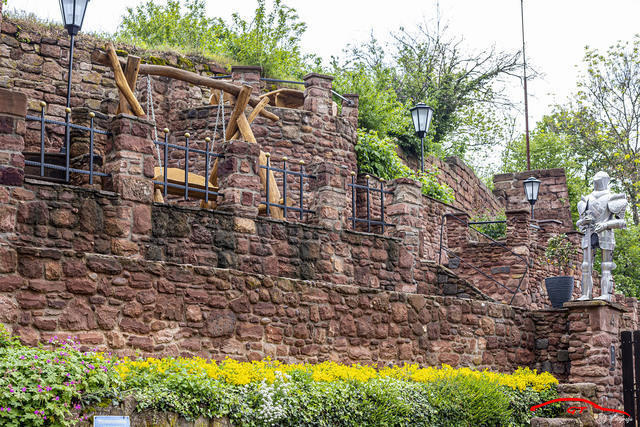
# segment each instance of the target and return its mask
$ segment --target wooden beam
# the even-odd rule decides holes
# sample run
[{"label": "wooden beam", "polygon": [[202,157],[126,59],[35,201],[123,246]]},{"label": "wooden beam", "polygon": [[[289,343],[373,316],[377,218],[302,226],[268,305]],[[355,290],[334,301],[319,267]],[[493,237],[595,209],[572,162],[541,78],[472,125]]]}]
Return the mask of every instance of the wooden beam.
[{"label": "wooden beam", "polygon": [[[270,100],[268,97],[263,97],[265,98],[260,97],[262,98],[259,104],[255,107],[254,108],[250,114],[247,120],[250,125],[253,122],[260,112],[265,106],[269,104]],[[232,140],[237,139],[239,136],[239,131],[236,131],[232,137],[229,139]]]},{"label": "wooden beam", "polygon": [[[126,67],[124,71],[125,76],[128,86],[135,92],[140,63],[141,61],[140,57],[129,55],[127,59]],[[120,102],[117,110],[117,114],[123,113],[126,114],[133,114],[131,107],[120,92]]]},{"label": "wooden beam", "polygon": [[130,88],[125,77],[115,51],[113,44],[109,42],[106,47],[108,59],[114,73],[116,84],[121,93],[132,108],[135,115],[143,118],[145,115],[144,111],[138,102]]},{"label": "wooden beam", "polygon": [[236,101],[234,108],[232,112],[228,123],[226,129],[225,139],[230,140],[235,133],[238,127],[237,121],[240,116],[243,116],[246,121],[246,116],[244,116],[244,111],[248,103],[252,89],[249,85],[244,85],[238,95]]},{"label": "wooden beam", "polygon": [[[189,71],[167,66],[147,64],[140,64],[139,74],[162,76],[176,79],[188,82],[195,85],[204,86],[221,90],[231,93],[233,96],[238,97],[241,87],[232,83],[212,79]],[[92,59],[96,62],[103,65],[112,65],[108,56],[101,52],[97,51],[92,54]],[[278,116],[263,109],[261,115],[273,121],[279,120]],[[255,107],[261,100],[257,97],[251,97],[248,104]],[[121,62],[124,66],[124,61]]]}]

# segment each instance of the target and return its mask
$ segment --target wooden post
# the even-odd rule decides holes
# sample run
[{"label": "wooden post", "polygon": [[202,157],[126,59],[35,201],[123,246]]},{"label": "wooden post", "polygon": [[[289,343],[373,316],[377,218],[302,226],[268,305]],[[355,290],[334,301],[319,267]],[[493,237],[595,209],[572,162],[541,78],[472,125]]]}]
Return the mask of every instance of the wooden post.
[{"label": "wooden post", "polygon": [[[266,105],[268,105],[270,101],[268,97],[264,97],[256,107],[254,107],[247,120],[250,125]],[[232,140],[236,139],[239,137],[239,133],[237,130],[232,137],[229,139]]]},{"label": "wooden post", "polygon": [[225,140],[232,140],[231,136],[233,136],[238,128],[238,119],[240,115],[244,116],[244,111],[248,103],[251,94],[252,88],[249,86],[243,86],[239,93],[237,98],[236,103],[232,112],[227,126],[226,131]]},{"label": "wooden post", "polygon": [[122,96],[124,96],[131,107],[135,115],[139,117],[144,117],[145,115],[144,111],[138,102],[130,88],[123,72],[112,43],[109,42],[106,47],[108,57],[112,68],[114,72],[114,77],[118,88]]},{"label": "wooden post", "polygon": [[[137,79],[141,60],[140,57],[129,55],[127,58],[127,62],[124,74],[128,85],[131,90],[134,91],[136,87]],[[119,105],[117,110],[117,114],[123,113],[126,114],[134,114],[131,107],[124,97],[120,91],[120,100]]]}]

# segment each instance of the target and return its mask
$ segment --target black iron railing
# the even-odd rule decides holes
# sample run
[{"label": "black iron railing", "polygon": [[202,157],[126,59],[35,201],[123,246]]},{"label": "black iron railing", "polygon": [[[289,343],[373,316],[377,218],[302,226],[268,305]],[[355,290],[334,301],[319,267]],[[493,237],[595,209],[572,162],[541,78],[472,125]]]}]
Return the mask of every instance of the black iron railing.
[{"label": "black iron railing", "polygon": [[[305,163],[302,159],[297,163],[301,166],[299,171],[294,171],[287,168],[288,160],[287,156],[282,158],[282,168],[272,167],[270,154],[266,152],[266,165],[260,165],[261,168],[266,170],[265,190],[266,196],[266,200],[264,204],[266,208],[266,215],[270,216],[270,207],[275,207],[283,209],[283,216],[286,221],[289,211],[298,213],[300,221],[302,221],[305,213],[315,214],[315,211],[304,208],[303,202],[304,200],[304,178],[316,179],[316,176],[304,173],[304,167]],[[270,181],[269,177],[271,172],[275,172],[282,173],[282,200],[275,203],[269,200],[270,186]],[[290,176],[298,177],[299,182],[298,197],[298,207],[290,206],[288,199],[288,184],[287,177]]]},{"label": "black iron railing", "polygon": [[[490,221],[468,222],[460,218],[454,214],[449,213],[442,216],[440,238],[439,259],[438,263],[442,265],[442,256],[444,251],[450,258],[456,259],[460,263],[470,268],[479,273],[490,281],[506,290],[513,295],[508,303],[511,304],[516,295],[520,290],[523,280],[527,276],[529,268],[529,263],[526,258],[516,253],[503,243],[494,239],[476,228],[473,225],[496,223],[503,221]],[[463,260],[459,255],[445,246],[443,240],[445,223],[448,219],[452,219],[464,225],[468,228],[478,233],[490,241],[494,245],[502,248],[516,257],[521,260],[524,267],[524,272],[520,277],[516,289],[511,289],[505,284],[496,279],[493,275],[484,271],[472,264]]]},{"label": "black iron railing", "polygon": [[[624,411],[630,416],[625,421],[625,426],[634,427],[640,422],[640,331],[621,331],[622,381],[623,399]],[[612,344],[610,351],[610,370],[615,369],[615,348]]]},{"label": "black iron railing", "polygon": [[[71,123],[70,118],[71,109],[66,108],[66,121],[47,119],[45,115],[46,102],[40,102],[41,114],[38,116],[26,115],[26,121],[40,122],[40,145],[39,160],[35,160],[25,159],[25,165],[38,167],[40,172],[36,176],[47,179],[46,169],[51,169],[64,172],[64,182],[69,182],[69,177],[70,173],[76,173],[89,175],[89,184],[94,184],[94,176],[107,177],[111,175],[98,171],[94,170],[95,154],[94,140],[96,134],[105,135],[109,134],[107,131],[96,129],[94,121],[95,113],[89,111],[89,127]],[[71,129],[88,132],[89,136],[89,163],[88,170],[75,168],[72,168],[70,164],[71,140],[70,133]],[[64,157],[64,165],[50,163],[45,160],[46,155],[52,154],[45,152],[46,129],[47,124],[63,126],[65,133],[63,151],[59,154]]]},{"label": "black iron railing", "polygon": [[[370,175],[365,176],[366,181],[365,185],[357,184],[356,181],[356,173],[351,171],[352,182],[348,185],[352,190],[352,216],[348,218],[352,223],[353,230],[356,230],[357,223],[363,223],[367,224],[367,232],[371,232],[372,226],[380,226],[381,230],[381,233],[384,233],[385,227],[393,226],[395,225],[384,221],[385,209],[385,194],[392,194],[392,192],[384,189],[384,182],[380,179],[380,187],[376,188],[369,185]],[[357,189],[365,190],[366,194],[366,217],[362,218],[357,216],[357,210],[356,197]],[[380,193],[380,220],[375,220],[371,219],[371,193]]]},{"label": "black iron railing", "polygon": [[[210,196],[224,196],[210,182],[210,173],[212,169],[211,159],[221,158],[224,155],[210,152],[211,139],[209,137],[205,138],[205,150],[196,149],[189,146],[190,142],[190,133],[185,133],[185,146],[169,143],[169,129],[164,128],[164,140],[153,140],[154,144],[158,147],[158,161],[161,166],[162,174],[162,181],[154,180],[154,185],[162,187],[162,192],[165,199],[169,193],[176,195],[184,195],[184,200],[189,200],[190,192],[194,197],[202,199],[208,204]],[[168,164],[170,157],[170,153],[176,150],[184,152],[184,175],[181,170],[177,173],[181,176],[176,176],[169,179],[170,169]],[[203,155],[205,159],[205,173],[204,177],[194,173],[190,173],[189,165],[192,154]],[[190,186],[190,174],[192,178],[196,178],[203,182],[193,183]],[[164,158],[164,162],[161,161],[159,153],[161,147]],[[172,178],[180,178],[178,181]]]}]

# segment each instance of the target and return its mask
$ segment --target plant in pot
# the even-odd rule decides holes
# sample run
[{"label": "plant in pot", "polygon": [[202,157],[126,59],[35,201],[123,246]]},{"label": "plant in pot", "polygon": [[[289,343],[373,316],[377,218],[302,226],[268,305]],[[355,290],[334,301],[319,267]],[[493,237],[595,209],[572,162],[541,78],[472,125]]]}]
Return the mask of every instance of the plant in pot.
[{"label": "plant in pot", "polygon": [[569,239],[566,234],[558,234],[553,236],[548,240],[545,252],[545,257],[551,272],[561,274],[545,279],[545,284],[551,303],[554,308],[562,308],[564,303],[571,300],[574,287],[574,279],[573,275],[575,259],[577,252],[575,246]]}]

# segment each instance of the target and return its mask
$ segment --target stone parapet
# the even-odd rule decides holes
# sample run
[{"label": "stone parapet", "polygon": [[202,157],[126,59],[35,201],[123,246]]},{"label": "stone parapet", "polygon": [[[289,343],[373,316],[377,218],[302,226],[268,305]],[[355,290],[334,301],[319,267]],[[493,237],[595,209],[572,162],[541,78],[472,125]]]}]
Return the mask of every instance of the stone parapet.
[{"label": "stone parapet", "polygon": [[330,230],[341,230],[346,228],[346,220],[349,214],[349,210],[346,202],[349,198],[346,189],[346,184],[348,175],[348,171],[342,166],[327,162],[312,165],[309,172],[316,177],[310,184],[310,191],[314,193],[312,209],[315,213],[311,219],[311,223]]},{"label": "stone parapet", "polygon": [[344,94],[343,97],[347,99],[342,101],[342,107],[341,116],[349,121],[354,127],[358,128],[359,104],[359,94]]}]

